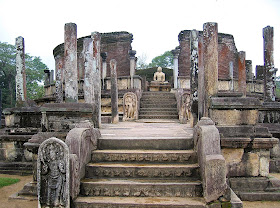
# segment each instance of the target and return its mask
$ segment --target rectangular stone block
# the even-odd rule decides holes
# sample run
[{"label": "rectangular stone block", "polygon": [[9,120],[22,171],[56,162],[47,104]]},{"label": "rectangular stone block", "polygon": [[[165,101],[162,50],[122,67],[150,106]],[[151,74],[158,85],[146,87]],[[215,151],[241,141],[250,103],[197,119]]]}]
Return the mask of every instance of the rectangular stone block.
[{"label": "rectangular stone block", "polygon": [[236,110],[238,109],[223,110],[211,109],[210,112],[210,116],[213,121],[218,125],[245,125],[243,124],[250,125],[254,125],[258,123],[258,110]]},{"label": "rectangular stone block", "polygon": [[225,160],[222,155],[207,155],[206,157],[204,173],[203,186],[204,197],[207,202],[209,202],[215,200],[225,193],[227,188],[226,181],[226,165]]}]

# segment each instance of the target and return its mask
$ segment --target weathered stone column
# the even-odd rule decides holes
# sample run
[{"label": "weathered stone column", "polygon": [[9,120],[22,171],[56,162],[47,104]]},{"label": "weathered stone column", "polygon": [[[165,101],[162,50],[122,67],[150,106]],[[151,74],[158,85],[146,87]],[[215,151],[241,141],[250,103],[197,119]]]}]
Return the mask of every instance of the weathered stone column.
[{"label": "weathered stone column", "polygon": [[77,25],[74,23],[66,23],[64,29],[64,63],[65,91],[65,101],[68,102],[78,102],[78,84],[77,77],[78,79],[77,70]]},{"label": "weathered stone column", "polygon": [[44,70],[45,76],[44,84],[45,86],[50,84],[50,70],[49,69],[46,69]]},{"label": "weathered stone column", "polygon": [[101,77],[100,73],[101,65],[101,52],[100,54],[101,46],[101,36],[98,32],[93,32],[91,35],[92,40],[93,38],[93,74],[94,94],[94,100],[93,115],[93,119],[94,127],[96,128],[100,128],[101,126]]},{"label": "weathered stone column", "polygon": [[1,123],[2,115],[2,91],[0,88],[0,129],[2,125],[1,126],[2,122]]},{"label": "weathered stone column", "polygon": [[252,61],[251,60],[247,60],[245,61],[246,69],[246,79],[248,80],[252,80],[253,79],[252,72]]},{"label": "weathered stone column", "polygon": [[206,108],[204,112],[204,116],[207,117],[209,116],[210,98],[218,93],[218,24],[216,23],[208,22],[210,23],[205,23],[203,26],[203,52],[204,74],[204,84],[205,92]]},{"label": "weathered stone column", "polygon": [[234,62],[230,61],[229,66],[230,81],[230,91],[234,91],[234,83],[233,68],[233,63]]},{"label": "weathered stone column", "polygon": [[83,87],[84,93],[84,97],[85,103],[89,103],[93,104],[94,102],[94,91],[93,76],[94,78],[93,69],[93,42],[92,38],[84,38],[83,41],[83,47],[84,65],[85,66],[84,73],[84,83]]},{"label": "weathered stone column", "polygon": [[245,62],[246,58],[246,53],[244,51],[240,51],[238,54],[238,91],[243,93],[243,96],[246,96],[247,87],[246,86],[246,66]]},{"label": "weathered stone column", "polygon": [[25,53],[24,38],[20,36],[16,38],[16,100],[17,104],[19,104],[27,100],[26,81],[25,62]]},{"label": "weathered stone column", "polygon": [[198,88],[198,32],[197,30],[193,30],[191,31],[190,40],[190,46],[191,54],[190,58],[191,66],[191,72],[190,76],[191,78],[190,82],[191,92],[191,100],[197,100]]},{"label": "weathered stone column", "polygon": [[111,101],[112,113],[111,111],[112,119],[112,123],[115,124],[119,122],[118,107],[118,94],[117,77],[117,73],[116,69],[117,63],[115,59],[112,59],[111,61],[110,59],[111,76]]},{"label": "weathered stone column", "polygon": [[129,51],[130,63],[130,78],[131,76],[130,88],[133,89],[134,87],[134,78],[133,78],[135,74],[135,69],[136,65],[135,58],[136,51],[135,50],[131,50]]},{"label": "weathered stone column", "polygon": [[103,53],[101,53],[102,61],[102,89],[105,89],[105,79],[107,75],[107,61],[106,63],[107,53],[105,52]]},{"label": "weathered stone column", "polygon": [[63,84],[64,80],[63,76],[64,72],[64,57],[60,55],[56,55],[58,56],[55,56],[55,60],[56,76],[56,80],[55,84],[56,90],[56,103],[62,103],[63,101]]},{"label": "weathered stone column", "polygon": [[171,51],[173,55],[173,71],[174,85],[174,89],[177,89],[178,87],[178,70],[179,72],[178,63],[178,58],[180,53],[180,49],[181,48],[177,47],[175,49]]},{"label": "weathered stone column", "polygon": [[276,71],[274,67],[274,31],[273,27],[268,26],[264,28],[263,29],[264,49],[264,96],[266,101],[275,101],[275,90],[276,86],[275,83]]},{"label": "weathered stone column", "polygon": [[200,36],[198,38],[198,120],[203,117],[205,108],[205,99],[204,78],[204,72],[203,55],[203,38],[204,37]]}]

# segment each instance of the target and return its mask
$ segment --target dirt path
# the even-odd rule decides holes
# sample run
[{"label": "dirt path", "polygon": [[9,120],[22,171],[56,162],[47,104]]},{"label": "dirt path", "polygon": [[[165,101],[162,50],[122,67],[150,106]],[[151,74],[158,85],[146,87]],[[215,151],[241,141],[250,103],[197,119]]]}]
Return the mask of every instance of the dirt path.
[{"label": "dirt path", "polygon": [[32,176],[24,176],[12,175],[0,174],[0,177],[3,177],[16,178],[20,179],[20,182],[17,183],[9,186],[7,186],[0,188],[0,208],[37,208],[37,200],[33,201],[24,200],[14,199],[9,199],[9,195],[10,196],[15,193],[22,189],[25,184],[31,181],[32,181]]}]

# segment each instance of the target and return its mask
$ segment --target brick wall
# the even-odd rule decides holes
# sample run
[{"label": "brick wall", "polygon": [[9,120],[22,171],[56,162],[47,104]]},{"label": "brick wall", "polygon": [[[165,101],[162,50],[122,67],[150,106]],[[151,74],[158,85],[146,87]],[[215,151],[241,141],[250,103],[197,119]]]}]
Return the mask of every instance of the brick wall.
[{"label": "brick wall", "polygon": [[[233,68],[233,74],[234,78],[238,78],[238,53],[235,44],[234,39],[232,35],[219,33],[218,36],[218,52],[219,52],[218,56],[219,78],[220,79],[229,79],[230,77],[230,62],[232,62]],[[180,32],[178,36],[180,49],[181,49],[180,52],[178,60],[179,70],[179,76],[190,76],[190,30],[185,30]],[[202,35],[202,31],[199,31],[199,33],[200,39]],[[199,47],[199,50],[201,50],[201,47]]]},{"label": "brick wall", "polygon": [[106,58],[107,66],[107,76],[110,76],[110,60],[114,58],[117,62],[117,76],[129,76],[130,74],[130,67],[129,50],[131,50],[132,49],[131,44],[133,39],[133,35],[131,33],[125,32],[115,32],[111,33],[103,33],[101,36],[101,52],[107,52],[107,60]]}]

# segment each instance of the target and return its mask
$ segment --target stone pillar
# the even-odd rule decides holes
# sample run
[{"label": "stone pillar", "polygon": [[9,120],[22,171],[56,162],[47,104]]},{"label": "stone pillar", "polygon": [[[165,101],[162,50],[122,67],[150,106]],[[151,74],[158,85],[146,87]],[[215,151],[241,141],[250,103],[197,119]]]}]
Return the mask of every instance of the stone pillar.
[{"label": "stone pillar", "polygon": [[243,93],[243,96],[246,96],[247,87],[246,86],[246,66],[245,62],[246,58],[246,53],[244,51],[240,51],[238,54],[238,91]]},{"label": "stone pillar", "polygon": [[136,51],[135,50],[131,50],[129,51],[130,63],[130,78],[131,76],[130,88],[133,89],[134,87],[134,81],[133,79],[135,78],[133,78],[135,74],[136,63],[135,58]]},{"label": "stone pillar", "polygon": [[107,75],[107,61],[106,63],[107,53],[105,52],[103,53],[101,53],[102,61],[102,89],[105,89],[105,79]]},{"label": "stone pillar", "polygon": [[68,102],[78,102],[78,95],[77,66],[77,25],[74,23],[66,23],[64,29],[64,63],[65,91],[65,101]]},{"label": "stone pillar", "polygon": [[264,96],[266,101],[275,101],[275,96],[276,98],[275,92],[276,84],[275,86],[276,71],[274,67],[274,39],[274,31],[273,27],[268,26],[264,28],[263,29],[264,49]]},{"label": "stone pillar", "polygon": [[233,63],[231,60],[229,63],[229,67],[230,81],[231,79],[230,84],[230,91],[234,91],[234,83],[233,68]]},{"label": "stone pillar", "polygon": [[198,88],[198,32],[197,30],[193,30],[191,31],[190,40],[190,46],[191,54],[190,58],[191,66],[191,77],[190,83],[191,91],[191,100],[197,100]]},{"label": "stone pillar", "polygon": [[2,120],[1,122],[2,118],[2,91],[0,88],[0,129],[2,126]]},{"label": "stone pillar", "polygon": [[93,42],[92,38],[84,38],[83,41],[83,48],[84,64],[85,68],[84,69],[84,83],[83,87],[84,93],[84,97],[85,103],[89,103],[93,104],[94,102],[94,91],[93,76],[94,78],[93,69]]},{"label": "stone pillar", "polygon": [[50,84],[50,70],[46,69],[44,70],[45,76],[44,84],[45,86]]},{"label": "stone pillar", "polygon": [[53,84],[54,82],[54,70],[50,70],[50,84]]},{"label": "stone pillar", "polygon": [[64,72],[64,57],[60,55],[56,55],[58,56],[55,56],[55,60],[56,76],[56,80],[55,84],[56,90],[56,103],[62,103],[63,101],[63,84],[64,80],[63,76]]},{"label": "stone pillar", "polygon": [[112,118],[112,123],[115,124],[119,122],[118,107],[118,94],[117,77],[117,73],[116,69],[117,63],[115,59],[112,59],[111,61],[110,59],[111,76],[111,98],[112,114],[111,112]]},{"label": "stone pillar", "polygon": [[94,100],[95,100],[93,108],[93,119],[94,127],[96,128],[100,128],[101,126],[101,77],[100,73],[101,65],[101,56],[100,52],[101,48],[101,36],[98,32],[94,32],[91,35],[92,40],[93,38],[93,72],[94,96]]},{"label": "stone pillar", "polygon": [[26,81],[25,62],[25,53],[24,38],[20,36],[16,38],[16,100],[17,104],[19,104],[27,100]]},{"label": "stone pillar", "polygon": [[177,89],[178,87],[178,70],[179,72],[178,63],[178,59],[180,52],[180,48],[178,47],[176,47],[175,50],[173,50],[171,51],[173,55],[173,71],[174,85],[174,89]]},{"label": "stone pillar", "polygon": [[252,61],[251,60],[247,60],[245,61],[246,69],[246,79],[248,80],[252,80],[253,79],[252,68]]},{"label": "stone pillar", "polygon": [[204,80],[204,72],[203,55],[203,38],[204,37],[200,36],[198,38],[198,120],[203,117],[205,108],[205,97]]},{"label": "stone pillar", "polygon": [[203,26],[203,52],[204,74],[204,82],[205,94],[206,108],[204,111],[204,116],[207,117],[209,116],[210,100],[210,98],[218,93],[218,24],[216,23],[208,22],[210,23],[205,23]]}]

